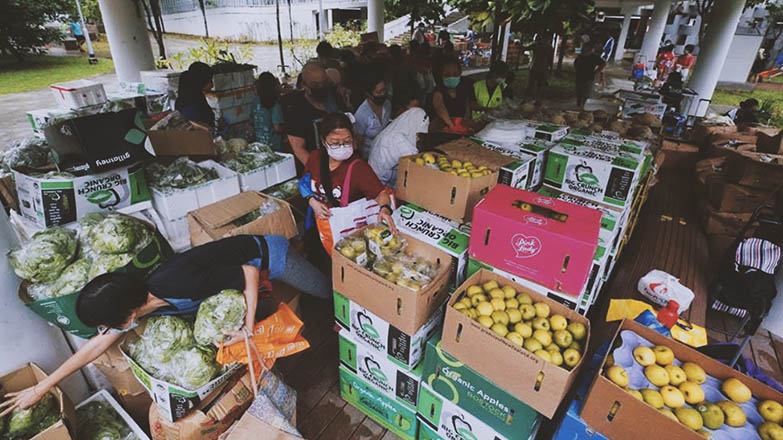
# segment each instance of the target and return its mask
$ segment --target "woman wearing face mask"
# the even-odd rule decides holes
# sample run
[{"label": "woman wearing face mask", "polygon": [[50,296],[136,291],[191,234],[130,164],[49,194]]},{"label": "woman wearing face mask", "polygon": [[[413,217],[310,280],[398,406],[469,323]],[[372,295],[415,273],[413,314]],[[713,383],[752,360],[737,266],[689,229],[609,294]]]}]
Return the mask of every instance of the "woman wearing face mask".
[{"label": "woman wearing face mask", "polygon": [[361,146],[360,154],[362,158],[366,160],[369,158],[373,142],[377,135],[389,124],[392,110],[391,101],[387,99],[386,88],[386,83],[381,76],[376,76],[368,81],[365,91],[367,97],[355,113],[355,132],[360,142]]},{"label": "woman wearing face mask", "polygon": [[320,122],[319,131],[321,135],[321,148],[311,153],[306,166],[304,180],[309,183],[309,191],[304,192],[300,181],[300,190],[314,212],[325,250],[331,254],[331,234],[328,230],[328,221],[331,214],[331,208],[342,207],[363,198],[374,199],[380,207],[377,221],[386,223],[392,230],[396,232],[392,218],[390,191],[384,186],[370,166],[355,153],[355,143],[352,124],[348,116],[343,113],[330,113]]},{"label": "woman wearing face mask", "polygon": [[429,119],[425,111],[420,108],[409,108],[390,123],[376,138],[370,155],[369,162],[374,171],[380,178],[382,183],[391,188],[396,188],[398,162],[401,157],[418,153],[417,146],[417,137],[419,133],[426,133],[429,128]]},{"label": "woman wearing face mask", "polygon": [[[7,395],[8,399],[0,405],[0,413],[9,408],[26,408],[37,402],[59,382],[88,364],[118,342],[123,333],[136,327],[140,318],[157,315],[182,315],[195,313],[202,301],[224,289],[234,289],[244,292],[247,309],[244,326],[253,330],[257,318],[270,314],[275,303],[271,298],[259,297],[259,286],[263,278],[278,279],[305,293],[324,299],[332,296],[330,282],[310,263],[290,248],[287,239],[281,236],[240,235],[205,244],[173,257],[156,269],[144,280],[122,273],[106,273],[92,280],[80,291],[75,307],[77,316],[85,325],[97,328],[98,333],[50,375],[35,386]],[[227,344],[240,340],[237,332]]]},{"label": "woman wearing face mask", "polygon": [[433,112],[444,125],[450,130],[458,129],[463,119],[470,119],[469,104],[469,94],[465,87],[460,87],[462,70],[460,63],[456,60],[449,60],[443,64],[443,74],[442,85],[435,90],[432,96],[432,102]]}]

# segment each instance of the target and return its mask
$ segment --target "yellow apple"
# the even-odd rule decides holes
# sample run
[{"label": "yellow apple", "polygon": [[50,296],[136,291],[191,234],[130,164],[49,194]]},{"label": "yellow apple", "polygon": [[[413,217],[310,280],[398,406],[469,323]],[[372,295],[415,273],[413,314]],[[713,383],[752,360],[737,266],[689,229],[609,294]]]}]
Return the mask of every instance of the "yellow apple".
[{"label": "yellow apple", "polygon": [[534,306],[536,311],[536,315],[541,318],[546,318],[549,316],[550,312],[550,308],[548,304],[541,302],[537,303],[535,303]]},{"label": "yellow apple", "polygon": [[656,365],[650,365],[644,368],[644,373],[649,382],[656,386],[661,387],[669,384],[669,379],[668,374],[662,366]]},{"label": "yellow apple", "polygon": [[586,334],[586,329],[583,323],[576,322],[572,322],[568,325],[567,330],[573,334],[574,340],[579,341],[583,340]]},{"label": "yellow apple", "polygon": [[509,299],[514,298],[517,294],[516,290],[511,286],[510,285],[506,285],[501,288],[504,293],[504,295],[505,299]]},{"label": "yellow apple", "polygon": [[510,298],[505,300],[506,309],[518,309],[519,305],[518,301],[514,298]]},{"label": "yellow apple", "polygon": [[499,288],[494,288],[496,289],[489,290],[488,293],[489,297],[493,299],[504,299],[504,295],[503,291]]},{"label": "yellow apple", "polygon": [[474,295],[483,293],[483,289],[480,286],[476,285],[472,285],[468,287],[467,291],[467,295],[472,297]]},{"label": "yellow apple", "polygon": [[655,364],[655,355],[651,348],[641,345],[633,348],[633,356],[637,363],[644,367],[645,367]]},{"label": "yellow apple", "polygon": [[772,422],[767,421],[758,426],[758,433],[762,440],[783,440],[783,427],[777,424]]},{"label": "yellow apple", "polygon": [[698,365],[694,363],[690,362],[686,362],[681,365],[682,370],[685,372],[687,379],[698,384],[703,384],[706,380],[706,374],[704,370]]},{"label": "yellow apple", "polygon": [[484,302],[488,302],[488,301],[487,297],[482,293],[478,293],[480,294],[476,294],[469,299],[470,302],[473,307],[476,307],[479,303]]},{"label": "yellow apple", "polygon": [[480,316],[487,316],[491,315],[494,310],[493,306],[488,302],[484,301],[476,305],[476,309]]},{"label": "yellow apple", "polygon": [[561,329],[554,332],[553,338],[555,343],[560,347],[565,348],[569,347],[573,341],[573,337],[571,333],[566,330]]},{"label": "yellow apple", "polygon": [[641,401],[644,401],[643,397],[640,391],[632,389],[626,389],[626,392],[630,394],[637,399]]},{"label": "yellow apple", "polygon": [[710,402],[703,402],[696,407],[697,411],[701,414],[706,428],[713,429],[719,429],[724,423],[725,419],[725,415],[718,405]]},{"label": "yellow apple", "polygon": [[546,350],[549,351],[551,360],[549,361],[553,364],[557,366],[561,366],[562,365],[564,361],[563,356],[559,351],[554,351]]},{"label": "yellow apple", "polygon": [[542,349],[543,347],[540,342],[533,338],[526,338],[523,345],[525,349],[531,352],[535,352]]},{"label": "yellow apple", "polygon": [[747,402],[752,396],[751,390],[742,382],[735,378],[729,378],[724,381],[721,387],[721,389],[725,395],[729,397],[733,401],[739,403]]},{"label": "yellow apple", "polygon": [[537,356],[543,359],[547,362],[551,362],[551,353],[543,349],[540,349],[533,353]]},{"label": "yellow apple", "polygon": [[561,330],[565,330],[568,324],[566,318],[559,314],[555,314],[549,318],[550,322],[550,328],[554,331]]},{"label": "yellow apple", "polygon": [[550,330],[549,323],[549,321],[544,317],[538,317],[533,320],[533,324],[532,324],[534,329],[546,330]]},{"label": "yellow apple", "polygon": [[509,332],[506,336],[506,338],[516,345],[521,346],[519,347],[523,346],[524,342],[524,338],[518,333],[514,332]]},{"label": "yellow apple", "polygon": [[760,414],[766,421],[773,422],[779,424],[783,421],[783,406],[778,402],[770,400],[765,400],[759,403],[757,408]]},{"label": "yellow apple", "polygon": [[571,348],[567,348],[563,353],[564,363],[570,368],[575,366],[580,362],[581,354],[576,350]]},{"label": "yellow apple", "polygon": [[684,371],[678,366],[672,364],[664,367],[669,375],[670,383],[671,385],[678,386],[687,380],[687,377]]},{"label": "yellow apple", "polygon": [[520,322],[521,320],[521,313],[518,309],[514,308],[508,308],[507,307],[506,312],[508,316],[510,325],[511,324],[515,324]]},{"label": "yellow apple", "polygon": [[659,391],[651,389],[646,388],[639,391],[643,399],[643,401],[657,409],[664,407],[664,402],[662,396]]},{"label": "yellow apple", "polygon": [[505,337],[507,335],[508,331],[506,325],[498,323],[495,323],[491,328],[491,330],[501,337]]},{"label": "yellow apple", "polygon": [[487,328],[491,328],[494,324],[494,322],[491,317],[483,315],[477,318],[477,320],[483,327]]},{"label": "yellow apple", "polygon": [[523,322],[519,322],[514,325],[514,331],[518,333],[525,338],[530,338],[532,335],[533,330],[531,325]]},{"label": "yellow apple", "polygon": [[490,304],[492,305],[493,309],[497,311],[501,311],[505,310],[505,301],[501,298],[494,298],[490,300]]},{"label": "yellow apple", "polygon": [[532,305],[533,302],[531,297],[526,293],[523,292],[518,294],[516,298],[520,305],[527,304]]},{"label": "yellow apple", "polygon": [[550,345],[552,342],[552,336],[549,331],[537,329],[533,333],[533,338],[539,341],[544,347]]},{"label": "yellow apple", "polygon": [[747,417],[744,411],[740,406],[733,402],[728,400],[724,400],[717,403],[717,404],[723,412],[725,416],[725,423],[730,426],[734,427],[738,427],[742,426],[746,423]]},{"label": "yellow apple", "polygon": [[535,308],[530,304],[522,304],[519,309],[522,315],[522,319],[526,321],[531,320],[536,316]]},{"label": "yellow apple", "polygon": [[498,288],[498,283],[494,280],[490,280],[483,284],[483,288],[485,292],[488,292],[494,289]]},{"label": "yellow apple", "polygon": [[680,384],[679,389],[684,396],[685,402],[691,405],[695,405],[700,403],[704,401],[704,392],[701,387],[701,386],[693,382],[687,381]]},{"label": "yellow apple", "polygon": [[672,350],[668,347],[663,345],[656,345],[653,349],[656,358],[656,362],[660,365],[668,365],[672,363],[674,359],[674,354]]},{"label": "yellow apple", "polygon": [[699,412],[692,408],[685,407],[681,407],[674,410],[674,412],[680,422],[685,425],[694,430],[700,430],[703,426],[703,420]]},{"label": "yellow apple", "polygon": [[501,324],[506,325],[509,323],[509,319],[508,314],[504,311],[494,311],[490,316],[494,323],[498,323]]},{"label": "yellow apple", "polygon": [[680,422],[679,421],[671,409],[666,408],[662,408],[658,410],[658,411],[665,415],[667,417],[676,422]]},{"label": "yellow apple", "polygon": [[663,398],[663,400],[666,406],[672,408],[678,408],[684,406],[684,397],[680,391],[676,388],[670,385],[665,385],[660,388],[660,392]]},{"label": "yellow apple", "polygon": [[629,382],[629,378],[626,371],[620,366],[615,365],[606,369],[606,376],[613,382],[617,385],[623,388],[627,386]]}]

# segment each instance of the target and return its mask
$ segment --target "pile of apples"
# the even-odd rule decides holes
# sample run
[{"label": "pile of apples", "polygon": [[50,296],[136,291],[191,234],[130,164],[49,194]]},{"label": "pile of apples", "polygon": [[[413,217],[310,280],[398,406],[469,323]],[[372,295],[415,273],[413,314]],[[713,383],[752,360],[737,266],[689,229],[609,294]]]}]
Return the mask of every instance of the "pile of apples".
[{"label": "pile of apples", "polygon": [[[658,389],[649,388],[638,390],[627,388],[630,379],[623,366],[615,365],[611,354],[607,359],[604,375],[631,395],[653,407],[668,417],[694,430],[707,439],[712,435],[705,428],[712,430],[718,429],[725,424],[731,427],[740,427],[745,425],[747,417],[743,409],[738,404],[748,402],[752,396],[751,390],[737,378],[726,379],[721,386],[721,390],[728,399],[717,402],[706,401],[702,386],[708,378],[702,367],[692,362],[684,362],[679,366],[674,364],[674,353],[669,347],[662,345],[650,347],[639,345],[633,349],[634,360],[644,368],[644,374],[647,380]],[[758,428],[758,432],[763,440],[776,440],[783,439],[783,404],[770,400],[766,400],[758,404],[758,411],[765,420]]]},{"label": "pile of apples", "polygon": [[441,171],[449,173],[459,177],[470,178],[476,178],[492,174],[493,171],[482,165],[476,166],[468,161],[462,162],[455,159],[450,159],[445,155],[428,152],[415,157],[414,160],[417,164],[432,167],[436,167]]},{"label": "pile of apples", "polygon": [[453,305],[456,310],[518,346],[522,347],[548,362],[569,370],[578,364],[584,349],[583,342],[586,336],[586,329],[583,323],[569,322],[564,316],[557,314],[550,315],[550,306],[543,302],[534,302],[527,293],[517,291],[510,285],[501,286],[493,279],[481,285],[472,285],[467,288],[465,295]]}]

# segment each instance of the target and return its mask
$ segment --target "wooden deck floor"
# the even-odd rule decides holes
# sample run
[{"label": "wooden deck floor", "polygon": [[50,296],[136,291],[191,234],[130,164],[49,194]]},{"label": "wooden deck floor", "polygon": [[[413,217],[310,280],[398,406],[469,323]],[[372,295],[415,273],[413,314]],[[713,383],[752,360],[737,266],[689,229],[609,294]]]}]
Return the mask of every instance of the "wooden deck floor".
[{"label": "wooden deck floor", "polygon": [[[683,284],[692,288],[697,297],[686,316],[688,320],[707,327],[710,342],[726,342],[739,322],[727,315],[707,310],[706,297],[710,257],[705,236],[701,231],[695,211],[694,185],[683,173],[669,172],[660,175],[660,181],[651,191],[649,199],[643,210],[633,238],[628,244],[617,264],[614,276],[605,287],[601,298],[591,311],[591,322],[594,328],[594,340],[600,340],[614,330],[612,325],[604,322],[609,298],[642,298],[636,291],[637,279],[653,268],[664,270],[680,278]],[[338,350],[331,302],[302,298],[302,318],[306,325],[304,334],[311,344],[311,348],[303,353],[278,361],[278,366],[286,381],[298,392],[297,413],[297,425],[304,437],[311,440],[386,439],[398,438],[340,398],[338,384]],[[783,383],[783,340],[761,330],[752,340],[745,352],[766,374]],[[550,439],[555,427],[551,424],[543,426],[538,439]]]}]

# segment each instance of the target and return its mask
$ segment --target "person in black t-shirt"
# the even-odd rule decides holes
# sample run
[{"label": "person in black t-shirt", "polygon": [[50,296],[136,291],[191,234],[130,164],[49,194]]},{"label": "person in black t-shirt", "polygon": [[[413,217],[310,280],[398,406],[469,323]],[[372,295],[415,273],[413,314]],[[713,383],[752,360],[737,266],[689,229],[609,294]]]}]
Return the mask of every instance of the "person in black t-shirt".
[{"label": "person in black t-shirt", "polygon": [[575,88],[578,108],[583,108],[586,101],[590,96],[592,92],[596,74],[600,72],[604,69],[606,62],[598,55],[594,53],[594,46],[590,43],[584,43],[581,54],[574,60],[575,78]]},{"label": "person in black t-shirt", "polygon": [[435,89],[432,96],[432,108],[433,118],[438,118],[447,128],[452,129],[456,127],[455,122],[463,118],[470,119],[469,105],[470,95],[468,89],[462,81],[462,71],[461,66],[457,60],[451,59],[443,63],[442,80],[442,84]]},{"label": "person in black t-shirt", "polygon": [[[84,324],[98,329],[98,333],[50,375],[35,386],[8,395],[9,399],[0,404],[0,413],[10,408],[26,408],[36,403],[60,381],[90,363],[117,342],[124,333],[136,327],[138,318],[167,314],[179,315],[195,313],[203,300],[225,289],[236,289],[244,292],[247,306],[245,326],[252,330],[255,326],[258,303],[258,290],[262,276],[267,272],[270,279],[278,279],[305,293],[324,299],[332,296],[331,287],[326,277],[302,257],[289,248],[287,239],[280,236],[241,235],[227,238],[199,246],[173,257],[151,273],[144,281],[122,273],[109,273],[98,276],[87,284],[78,295],[75,313]],[[239,335],[235,333],[226,345],[237,341]]]}]

